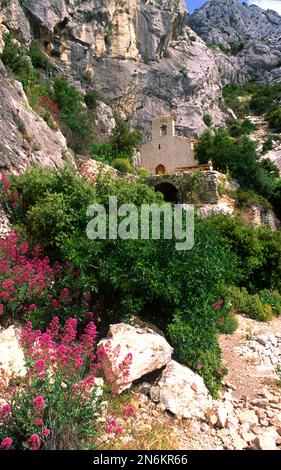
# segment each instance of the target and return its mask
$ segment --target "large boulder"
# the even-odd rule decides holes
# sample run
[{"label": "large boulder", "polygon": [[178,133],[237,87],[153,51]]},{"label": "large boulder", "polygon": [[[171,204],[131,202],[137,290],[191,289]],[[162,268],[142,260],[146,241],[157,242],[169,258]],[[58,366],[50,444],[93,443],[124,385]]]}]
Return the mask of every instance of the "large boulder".
[{"label": "large boulder", "polygon": [[1,331],[0,334],[0,385],[7,385],[12,377],[23,377],[26,375],[25,360],[23,351],[19,343],[16,330],[14,326],[10,326],[9,328]]},{"label": "large boulder", "polygon": [[[136,328],[130,325],[122,324],[111,325],[109,331],[109,338],[103,340],[99,343],[99,347],[104,351],[101,355],[101,359],[107,380],[115,384],[120,391],[130,387],[132,382],[149,373],[162,368],[171,360],[172,348],[167,342],[164,337],[159,335],[149,328]],[[125,363],[129,357],[129,361],[128,373],[124,374],[124,370],[121,365],[125,359]]]},{"label": "large boulder", "polygon": [[212,399],[201,377],[188,368],[172,360],[164,370],[156,386],[151,388],[150,393],[151,397],[154,401],[162,403],[165,407],[168,410],[178,417],[189,418],[200,418],[204,419],[206,412],[212,407]]}]

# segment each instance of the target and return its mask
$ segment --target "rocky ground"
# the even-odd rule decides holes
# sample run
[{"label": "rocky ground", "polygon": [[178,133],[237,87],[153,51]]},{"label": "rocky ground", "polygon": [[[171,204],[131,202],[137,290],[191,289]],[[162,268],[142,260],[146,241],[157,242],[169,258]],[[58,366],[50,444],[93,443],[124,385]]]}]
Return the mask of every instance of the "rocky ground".
[{"label": "rocky ground", "polygon": [[[278,379],[277,368],[281,358],[281,317],[266,325],[239,315],[239,328],[232,336],[222,335],[220,339],[224,364],[229,369],[220,398],[207,406],[205,412],[200,418],[195,416],[184,419],[180,416],[184,410],[178,406],[180,397],[171,393],[170,399],[174,404],[174,414],[167,410],[167,401],[155,398],[155,386],[147,382],[135,385],[128,401],[136,408],[136,413],[132,418],[120,420],[126,432],[114,442],[107,436],[102,436],[100,444],[101,448],[159,449],[202,450],[270,450],[281,450],[281,388],[277,385]],[[189,407],[189,412],[194,415],[194,403],[197,397],[193,397],[193,405]],[[206,395],[202,395],[200,400],[208,400]],[[179,383],[173,383],[174,388],[180,387]]]}]

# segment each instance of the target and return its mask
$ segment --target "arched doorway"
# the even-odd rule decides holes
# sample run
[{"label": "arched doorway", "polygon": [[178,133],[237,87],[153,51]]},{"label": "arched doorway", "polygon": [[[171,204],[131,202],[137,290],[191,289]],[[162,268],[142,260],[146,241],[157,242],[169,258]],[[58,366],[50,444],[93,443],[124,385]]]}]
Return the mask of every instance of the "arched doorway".
[{"label": "arched doorway", "polygon": [[162,175],[166,173],[166,170],[164,165],[161,164],[157,166],[155,172],[156,170],[156,175]]},{"label": "arched doorway", "polygon": [[178,191],[176,187],[172,184],[167,182],[164,182],[160,183],[155,186],[155,190],[156,192],[160,192],[163,194],[165,202],[176,203],[178,203]]}]

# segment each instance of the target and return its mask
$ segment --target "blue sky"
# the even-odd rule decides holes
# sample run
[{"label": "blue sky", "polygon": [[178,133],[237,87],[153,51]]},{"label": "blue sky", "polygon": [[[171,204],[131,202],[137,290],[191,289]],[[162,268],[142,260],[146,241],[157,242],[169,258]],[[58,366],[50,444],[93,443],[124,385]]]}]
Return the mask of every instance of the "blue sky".
[{"label": "blue sky", "polygon": [[206,0],[186,0],[186,2],[188,6],[189,11],[191,14],[194,10],[195,9],[201,6],[205,3],[206,3]]},{"label": "blue sky", "polygon": [[[265,9],[269,9],[276,10],[281,16],[281,0],[248,0],[249,5],[250,4],[255,4]],[[186,2],[188,6],[189,12],[191,13],[197,8],[203,5],[208,0],[186,0]]]}]

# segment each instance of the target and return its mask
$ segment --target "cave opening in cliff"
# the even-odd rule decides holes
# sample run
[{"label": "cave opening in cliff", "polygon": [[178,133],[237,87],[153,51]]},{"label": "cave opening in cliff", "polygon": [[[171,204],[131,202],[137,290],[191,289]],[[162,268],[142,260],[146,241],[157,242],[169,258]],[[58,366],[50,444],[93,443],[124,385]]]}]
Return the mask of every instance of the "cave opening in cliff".
[{"label": "cave opening in cliff", "polygon": [[163,194],[165,202],[176,203],[174,204],[178,203],[178,191],[176,187],[172,184],[167,182],[162,182],[164,183],[160,183],[155,186],[155,190],[156,192],[160,192]]}]

